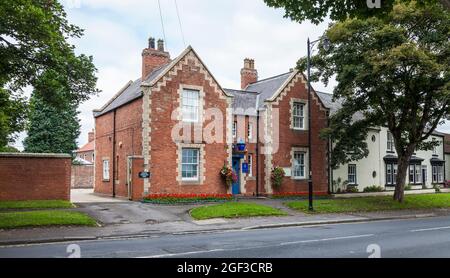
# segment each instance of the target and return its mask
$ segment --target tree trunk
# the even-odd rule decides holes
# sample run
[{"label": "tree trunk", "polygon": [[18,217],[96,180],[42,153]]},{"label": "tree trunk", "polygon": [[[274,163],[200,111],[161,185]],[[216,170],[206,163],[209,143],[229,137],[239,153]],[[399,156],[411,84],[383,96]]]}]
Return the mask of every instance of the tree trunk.
[{"label": "tree trunk", "polygon": [[399,202],[402,203],[404,199],[404,195],[406,179],[409,166],[409,161],[411,156],[405,155],[403,156],[399,156],[398,159],[398,167],[396,185],[394,196],[394,200]]}]

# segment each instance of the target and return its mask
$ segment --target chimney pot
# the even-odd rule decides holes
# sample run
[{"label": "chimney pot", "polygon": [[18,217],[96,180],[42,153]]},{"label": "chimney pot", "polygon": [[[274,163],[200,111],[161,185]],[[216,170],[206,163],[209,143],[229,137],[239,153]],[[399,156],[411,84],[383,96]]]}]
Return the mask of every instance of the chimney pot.
[{"label": "chimney pot", "polygon": [[158,43],[158,50],[162,52],[164,52],[164,40],[160,39],[159,39],[157,43]]},{"label": "chimney pot", "polygon": [[155,39],[152,37],[150,37],[149,40],[149,46],[147,46],[151,49],[155,49]]}]

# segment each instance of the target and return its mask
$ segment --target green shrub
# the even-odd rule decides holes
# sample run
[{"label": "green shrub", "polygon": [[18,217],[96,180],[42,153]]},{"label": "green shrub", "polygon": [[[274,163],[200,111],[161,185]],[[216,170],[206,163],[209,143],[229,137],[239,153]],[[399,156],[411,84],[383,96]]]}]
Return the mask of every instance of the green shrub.
[{"label": "green shrub", "polygon": [[377,192],[382,192],[384,191],[383,187],[375,185],[371,186],[364,188],[364,192],[366,193]]},{"label": "green shrub", "polygon": [[354,186],[348,186],[346,190],[346,193],[359,193],[359,191],[358,187]]},{"label": "green shrub", "polygon": [[272,185],[276,188],[280,187],[282,183],[283,179],[285,176],[285,172],[283,168],[279,167],[275,167],[272,171],[271,177]]}]

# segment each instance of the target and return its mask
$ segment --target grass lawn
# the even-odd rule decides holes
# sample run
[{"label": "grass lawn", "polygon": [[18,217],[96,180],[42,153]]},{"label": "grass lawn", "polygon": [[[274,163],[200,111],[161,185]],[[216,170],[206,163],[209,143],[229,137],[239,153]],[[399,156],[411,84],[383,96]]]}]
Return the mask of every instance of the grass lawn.
[{"label": "grass lawn", "polygon": [[70,202],[66,201],[58,200],[44,200],[40,201],[0,201],[0,210],[11,210],[18,209],[16,210],[25,209],[46,209],[69,208],[73,208],[73,206]]},{"label": "grass lawn", "polygon": [[198,220],[202,220],[216,218],[236,218],[245,217],[268,216],[284,216],[288,214],[278,209],[267,206],[250,203],[227,202],[229,203],[217,204],[219,205],[204,206],[196,208],[191,211],[191,215],[194,219]]},{"label": "grass lawn", "polygon": [[[357,212],[363,212],[397,210],[412,209],[450,208],[450,194],[431,194],[425,195],[408,195],[406,196],[403,204],[393,201],[392,197],[388,196],[384,197],[366,197],[358,198],[338,199],[316,200],[314,203],[315,213],[334,213]],[[285,205],[292,209],[299,210],[303,212],[308,212],[308,200],[303,201],[298,201],[286,202]]]},{"label": "grass lawn", "polygon": [[51,226],[96,226],[96,221],[89,216],[85,214],[78,212],[64,211],[54,210],[52,211],[38,211],[16,212],[6,212],[0,213],[0,229],[6,229],[30,227]]}]

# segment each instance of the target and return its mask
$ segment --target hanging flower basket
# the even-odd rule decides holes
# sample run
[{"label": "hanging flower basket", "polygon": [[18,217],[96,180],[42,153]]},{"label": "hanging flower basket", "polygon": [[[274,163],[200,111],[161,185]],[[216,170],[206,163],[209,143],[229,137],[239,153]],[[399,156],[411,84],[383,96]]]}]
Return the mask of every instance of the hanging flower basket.
[{"label": "hanging flower basket", "polygon": [[231,167],[227,165],[224,165],[220,171],[220,174],[223,180],[224,180],[227,187],[227,188],[231,186],[234,181],[234,173]]},{"label": "hanging flower basket", "polygon": [[246,144],[244,143],[239,143],[237,144],[236,144],[238,152],[239,151],[245,151],[246,147]]}]

